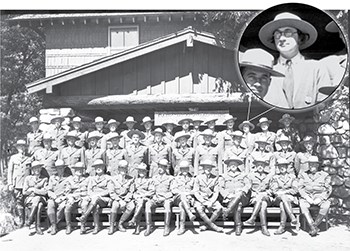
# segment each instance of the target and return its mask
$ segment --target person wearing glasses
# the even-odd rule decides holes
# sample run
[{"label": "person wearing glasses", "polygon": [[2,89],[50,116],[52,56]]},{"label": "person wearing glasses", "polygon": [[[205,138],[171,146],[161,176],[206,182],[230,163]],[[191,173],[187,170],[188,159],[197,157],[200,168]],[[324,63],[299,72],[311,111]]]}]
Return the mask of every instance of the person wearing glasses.
[{"label": "person wearing glasses", "polygon": [[266,24],[260,29],[259,34],[260,41],[268,48],[279,52],[279,56],[276,63],[272,69],[285,74],[285,78],[272,78],[269,88],[263,100],[280,108],[291,109],[298,109],[307,107],[325,99],[327,96],[318,92],[319,88],[330,85],[330,77],[327,70],[323,64],[316,60],[310,59],[306,59],[301,53],[301,51],[311,46],[316,40],[318,35],[314,26],[308,22],[303,20],[298,16],[289,12],[285,12],[279,14],[271,21]]}]

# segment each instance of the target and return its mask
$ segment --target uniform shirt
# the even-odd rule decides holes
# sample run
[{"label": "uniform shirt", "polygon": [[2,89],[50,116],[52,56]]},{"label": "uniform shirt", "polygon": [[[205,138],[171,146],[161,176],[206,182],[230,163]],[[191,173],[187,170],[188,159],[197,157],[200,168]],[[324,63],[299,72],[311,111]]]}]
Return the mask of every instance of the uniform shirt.
[{"label": "uniform shirt", "polygon": [[73,197],[76,201],[87,195],[87,191],[88,183],[89,178],[86,178],[82,176],[81,177],[75,176],[74,175],[72,176],[67,177],[67,190],[69,190],[69,195],[73,196]]},{"label": "uniform shirt", "polygon": [[7,181],[8,185],[12,185],[17,189],[22,189],[25,177],[29,175],[30,172],[28,166],[31,162],[29,157],[19,153],[18,153],[11,156],[9,161],[8,168],[8,172]]},{"label": "uniform shirt", "polygon": [[219,192],[219,176],[216,176],[212,174],[209,175],[209,177],[205,174],[200,174],[195,178],[194,187],[193,191],[196,198],[199,202],[203,203],[209,200],[214,194],[214,193]]},{"label": "uniform shirt", "polygon": [[130,145],[126,147],[127,156],[127,160],[129,164],[128,174],[134,177],[134,178],[137,177],[137,172],[135,168],[142,162],[147,163],[147,152],[148,148],[142,144],[136,145],[132,143]]},{"label": "uniform shirt", "polygon": [[[187,142],[190,147],[194,147],[193,142],[193,138],[194,136],[193,131],[190,130],[186,131],[182,130],[180,131],[175,133],[174,138],[177,138],[177,136],[180,132],[181,134],[184,133],[191,135],[189,136],[191,137],[187,140],[189,141]],[[173,146],[173,147],[177,147],[178,146],[177,142],[172,142],[174,143]],[[197,142],[198,144],[200,143],[198,142]]]},{"label": "uniform shirt", "polygon": [[220,193],[223,197],[224,199],[227,198],[229,194],[233,194],[241,192],[243,192],[247,194],[249,190],[251,187],[251,182],[246,173],[238,171],[233,173],[232,172],[228,172],[228,173],[223,175],[219,180]]},{"label": "uniform shirt", "polygon": [[265,151],[261,151],[257,149],[258,150],[253,151],[247,158],[246,165],[246,172],[254,172],[255,170],[255,168],[254,161],[258,159],[268,161],[269,165],[267,168],[270,170],[265,169],[270,173],[275,173],[275,163],[276,163],[274,154],[271,152]]},{"label": "uniform shirt", "polygon": [[[272,105],[274,105],[282,108],[303,108],[314,104],[328,97],[318,92],[319,87],[329,86],[331,83],[328,72],[325,66],[318,61],[314,60],[306,60],[300,53],[293,58],[291,59],[292,63],[292,68],[294,80],[293,99],[293,107],[289,107],[286,97],[283,90],[283,86],[284,78],[276,77],[272,77],[270,85],[264,100]],[[275,64],[272,69],[285,74],[287,68],[286,59],[280,57],[276,65]]]},{"label": "uniform shirt", "polygon": [[[46,177],[30,175],[24,179],[23,192],[23,194],[28,197],[41,196],[45,196],[47,193],[48,178]],[[35,188],[34,192],[27,191],[31,188]]]},{"label": "uniform shirt", "polygon": [[107,171],[112,171],[110,170],[114,169],[118,168],[119,162],[119,161],[127,158],[127,154],[126,150],[119,147],[117,148],[106,149],[106,155],[105,153],[106,159]]},{"label": "uniform shirt", "polygon": [[31,156],[37,149],[41,148],[42,141],[43,137],[43,133],[44,134],[42,130],[38,129],[37,131],[33,132],[29,132],[27,135],[28,152]]},{"label": "uniform shirt", "polygon": [[171,190],[173,194],[175,194],[188,193],[192,194],[193,193],[194,183],[195,180],[191,174],[183,175],[184,174],[180,174],[176,176],[175,176],[173,181],[172,183]]},{"label": "uniform shirt", "polygon": [[196,176],[199,172],[199,164],[202,160],[207,159],[208,159],[214,163],[215,163],[216,168],[213,169],[218,169],[221,174],[222,156],[218,149],[217,145],[213,144],[208,145],[204,144],[200,144],[195,151],[194,166],[194,171]]},{"label": "uniform shirt", "polygon": [[137,177],[134,181],[133,186],[133,198],[137,200],[139,199],[143,199],[147,197],[150,198],[155,192],[155,188],[153,180],[154,179]]},{"label": "uniform shirt", "polygon": [[67,177],[60,177],[57,175],[51,175],[49,179],[47,189],[49,198],[51,198],[51,194],[54,194],[58,197],[54,200],[58,203],[65,199],[65,195],[66,197],[68,183],[67,182]]},{"label": "uniform shirt", "polygon": [[202,138],[201,134],[200,136],[201,131],[193,129],[191,129],[190,132],[189,132],[192,138],[192,145],[195,149],[201,142]]},{"label": "uniform shirt", "polygon": [[110,181],[108,187],[109,194],[112,199],[117,201],[122,200],[126,201],[127,202],[131,201],[133,195],[133,191],[134,185],[133,186],[134,178],[128,175],[124,175],[118,174],[118,175],[110,177]]},{"label": "uniform shirt", "polygon": [[47,148],[41,148],[37,150],[36,150],[33,156],[32,155],[32,159],[38,161],[42,163],[44,168],[45,168],[49,175],[53,175],[55,171],[55,162],[58,158],[59,154],[59,151],[55,148],[45,149]]},{"label": "uniform shirt", "polygon": [[87,169],[86,168],[87,173],[92,174],[96,173],[95,172],[95,171],[92,167],[93,162],[98,159],[105,159],[105,151],[99,148],[92,148],[85,150],[85,165]]},{"label": "uniform shirt", "polygon": [[108,187],[110,180],[110,176],[109,176],[105,174],[101,174],[103,175],[98,175],[89,177],[88,188],[88,195],[91,196],[96,196],[105,197],[109,195],[108,188]]},{"label": "uniform shirt", "polygon": [[174,175],[176,176],[179,172],[179,163],[183,160],[187,160],[190,164],[190,168],[189,166],[190,173],[194,173],[193,163],[194,161],[194,149],[190,147],[184,147],[186,148],[179,147],[175,147],[177,148],[173,148],[172,155],[172,162],[174,170]]},{"label": "uniform shirt", "polygon": [[265,192],[267,192],[269,189],[269,185],[273,174],[268,174],[264,172],[261,174],[257,172],[253,172],[248,174],[248,178],[250,179],[252,186],[251,185],[252,196],[253,196],[258,193]]},{"label": "uniform shirt", "polygon": [[271,180],[270,184],[270,188],[273,193],[277,195],[277,194],[281,194],[294,195],[297,193],[297,181],[294,174],[285,173],[287,174],[283,175],[274,175]]},{"label": "uniform shirt", "polygon": [[161,159],[167,159],[171,164],[171,147],[164,143],[159,144],[155,143],[152,144],[148,146],[148,157],[150,168],[150,177],[153,177],[155,171],[158,166],[157,162],[158,163]]},{"label": "uniform shirt", "polygon": [[80,148],[84,147],[85,144],[88,136],[88,132],[85,132],[74,130],[71,131],[74,132],[77,136],[79,138],[75,143],[76,146]]},{"label": "uniform shirt", "polygon": [[129,135],[127,135],[129,131],[132,131],[130,130],[125,130],[120,133],[120,134],[122,137],[119,144],[121,148],[125,148],[124,149],[131,144],[131,139],[127,136]]},{"label": "uniform shirt", "polygon": [[265,132],[259,132],[255,134],[255,138],[257,139],[261,137],[267,138],[268,146],[266,147],[269,152],[273,152],[274,150],[275,141],[277,137],[276,133],[269,131]]},{"label": "uniform shirt", "polygon": [[[288,166],[288,172],[291,173],[295,174],[295,170],[294,165],[296,154],[294,151],[276,151],[278,152],[274,152],[275,161],[277,164],[278,160],[278,159],[283,158],[287,159],[290,163]],[[275,171],[278,172],[278,169]]]},{"label": "uniform shirt", "polygon": [[70,167],[72,166],[78,162],[83,162],[83,164],[85,160],[84,157],[84,149],[76,146],[70,147],[72,146],[68,146],[63,148],[62,148],[59,155],[59,159],[62,159],[67,166]]},{"label": "uniform shirt", "polygon": [[160,175],[159,174],[152,177],[152,178],[155,189],[155,193],[153,197],[156,201],[160,201],[168,199],[171,199],[173,196],[173,194],[171,190],[171,187],[174,177],[166,174]]},{"label": "uniform shirt", "polygon": [[[243,161],[244,162],[245,162],[246,159],[248,155],[248,150],[246,149],[241,146],[234,145],[226,149],[223,155],[223,161],[227,160],[228,159],[233,156],[241,158]],[[245,163],[243,163],[242,166],[244,166],[243,170],[244,168],[245,170]],[[226,166],[225,164],[225,168],[226,170]],[[226,171],[227,170],[223,171],[226,172]]]},{"label": "uniform shirt", "polygon": [[332,192],[331,179],[329,174],[323,171],[319,171],[314,174],[309,173],[303,173],[300,175],[299,184],[299,192],[302,198],[304,198],[311,197],[314,201],[314,199],[319,198],[323,201],[327,200]]},{"label": "uniform shirt", "polygon": [[233,146],[233,142],[232,135],[233,131],[227,130],[225,130],[218,133],[218,144],[220,151],[224,151],[232,146]]},{"label": "uniform shirt", "polygon": [[254,150],[255,146],[255,134],[254,134],[250,132],[248,133],[244,133],[243,136],[241,143],[241,146],[248,151],[247,152],[247,153],[251,153]]},{"label": "uniform shirt", "polygon": [[60,129],[53,128],[48,131],[48,132],[53,138],[52,144],[52,148],[57,148],[58,150],[62,149],[65,145],[65,136],[68,132],[67,130],[62,127],[58,128]]},{"label": "uniform shirt", "polygon": [[172,147],[174,140],[174,136],[170,133],[167,131],[164,133],[163,141],[170,147]]}]

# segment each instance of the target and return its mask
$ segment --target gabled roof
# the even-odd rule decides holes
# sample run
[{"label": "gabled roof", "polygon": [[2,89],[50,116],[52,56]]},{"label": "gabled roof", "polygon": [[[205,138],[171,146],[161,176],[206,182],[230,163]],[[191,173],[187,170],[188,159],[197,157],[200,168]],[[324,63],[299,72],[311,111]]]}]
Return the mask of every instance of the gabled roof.
[{"label": "gabled roof", "polygon": [[52,87],[65,82],[97,71],[122,62],[165,48],[172,45],[186,41],[187,46],[193,46],[193,41],[197,41],[211,45],[222,47],[222,44],[213,34],[205,32],[199,32],[190,27],[178,32],[146,42],[137,46],[115,54],[107,56],[71,69],[59,73],[37,81],[30,83],[26,85],[29,93],[34,93],[46,89],[49,94],[52,90]]}]

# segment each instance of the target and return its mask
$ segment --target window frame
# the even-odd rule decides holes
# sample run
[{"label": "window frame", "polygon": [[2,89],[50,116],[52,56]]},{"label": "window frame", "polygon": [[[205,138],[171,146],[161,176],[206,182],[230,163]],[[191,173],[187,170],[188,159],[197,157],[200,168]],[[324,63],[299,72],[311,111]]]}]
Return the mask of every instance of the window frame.
[{"label": "window frame", "polygon": [[[140,44],[140,40],[139,25],[119,25],[115,26],[108,26],[108,54],[110,55],[113,50],[111,46],[111,32],[113,29],[124,28],[122,29],[132,28],[136,28],[137,32],[137,44],[136,46]],[[113,49],[118,49],[125,50],[133,47],[121,47],[117,48],[117,47]]]}]

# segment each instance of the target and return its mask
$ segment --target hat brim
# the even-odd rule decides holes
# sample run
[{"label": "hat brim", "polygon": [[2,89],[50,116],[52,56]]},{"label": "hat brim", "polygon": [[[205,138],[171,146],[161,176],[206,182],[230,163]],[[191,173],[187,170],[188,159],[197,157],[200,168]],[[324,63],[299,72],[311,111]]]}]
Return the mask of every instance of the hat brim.
[{"label": "hat brim", "polygon": [[204,136],[208,136],[212,138],[215,138],[215,135],[211,134],[199,134],[204,137]]},{"label": "hat brim", "polygon": [[37,164],[39,165],[31,166],[30,165],[30,169],[37,168],[37,167],[41,167],[41,168],[45,165],[43,164]]},{"label": "hat brim", "polygon": [[254,130],[255,126],[251,123],[250,122],[248,123],[241,123],[238,127],[242,132],[243,125],[247,124],[248,125],[250,126],[251,130]]},{"label": "hat brim", "polygon": [[179,138],[186,138],[187,141],[190,137],[190,135],[181,135],[183,136],[179,136],[174,139],[175,142],[177,142],[181,139]]},{"label": "hat brim", "polygon": [[72,169],[86,169],[86,167],[85,166],[79,167],[81,166],[71,166]]},{"label": "hat brim", "polygon": [[101,136],[92,136],[94,137],[89,137],[85,140],[88,141],[92,141],[90,140],[95,139],[99,140],[103,137]]},{"label": "hat brim", "polygon": [[160,135],[165,136],[164,132],[154,131],[150,133],[153,135],[158,134],[162,134]]},{"label": "hat brim", "polygon": [[136,121],[124,121],[123,124],[129,123],[133,123],[136,124],[138,122]]},{"label": "hat brim", "polygon": [[248,67],[253,69],[259,71],[271,74],[271,76],[278,77],[285,77],[285,75],[268,67],[268,66],[256,64],[251,63],[247,62],[244,62],[240,63],[240,65],[241,68],[246,67]]},{"label": "hat brim", "polygon": [[39,120],[34,120],[36,121],[30,121],[32,122],[29,121],[28,123],[29,125],[33,123],[40,123]]},{"label": "hat brim", "polygon": [[227,124],[229,122],[227,121],[232,121],[230,120],[235,121],[237,120],[237,117],[233,117],[233,118],[228,119],[223,122],[223,124]]},{"label": "hat brim", "polygon": [[165,126],[169,124],[174,126],[175,128],[177,125],[177,124],[170,122],[168,123],[163,123],[162,126],[165,127],[167,127]]},{"label": "hat brim", "polygon": [[278,144],[283,142],[292,143],[292,141],[288,140],[280,140],[275,142],[278,143]]},{"label": "hat brim", "polygon": [[231,162],[235,162],[239,164],[237,165],[242,165],[244,162],[240,160],[234,159],[228,159],[223,162],[227,165]]},{"label": "hat brim", "polygon": [[294,117],[290,117],[288,118],[283,118],[279,119],[279,122],[282,123],[287,120],[291,121],[292,122],[296,119]]},{"label": "hat brim", "polygon": [[79,140],[79,137],[70,135],[65,135],[64,138],[66,139],[71,138],[75,138],[73,139]]},{"label": "hat brim", "polygon": [[179,126],[180,125],[185,121],[189,121],[189,123],[192,123],[194,121],[192,119],[186,118],[187,119],[183,119],[179,121],[178,122]]},{"label": "hat brim", "polygon": [[62,123],[64,120],[64,118],[62,117],[55,117],[51,119],[50,122],[51,123],[53,123],[54,120],[58,120],[59,119]]},{"label": "hat brim", "polygon": [[127,136],[131,139],[134,134],[135,134],[139,135],[141,140],[144,139],[145,139],[145,135],[141,132],[137,131],[131,131],[127,133]]},{"label": "hat brim", "polygon": [[269,144],[267,141],[257,140],[256,139],[255,143],[260,143]]},{"label": "hat brim", "polygon": [[118,135],[120,136],[115,136],[107,139],[107,141],[112,141],[114,139],[119,139],[123,137],[124,136]]},{"label": "hat brim", "polygon": [[203,124],[209,124],[211,122],[215,122],[219,119],[212,119],[207,121]]},{"label": "hat brim", "polygon": [[205,167],[209,167],[214,168],[215,166],[216,165],[208,164],[200,164],[200,166]]},{"label": "hat brim", "polygon": [[92,165],[93,168],[101,167],[105,167],[108,165],[104,164],[98,164],[96,165]]},{"label": "hat brim", "polygon": [[145,125],[144,124],[149,122],[153,123],[155,121],[153,120],[148,120],[146,121],[141,123],[141,125]]},{"label": "hat brim", "polygon": [[20,146],[29,146],[25,143],[15,143],[15,145],[14,143],[15,147]]},{"label": "hat brim", "polygon": [[277,29],[283,27],[292,27],[297,29],[304,33],[309,35],[309,39],[299,46],[299,49],[302,50],[311,46],[316,40],[318,35],[317,31],[314,26],[309,23],[309,22],[302,20],[292,19],[288,18],[286,19],[274,20],[269,22],[262,27],[259,32],[259,38],[262,43],[268,48],[273,50],[277,50],[277,49],[274,42],[273,36],[273,32]]},{"label": "hat brim", "polygon": [[333,93],[338,87],[339,86],[325,86],[327,87],[323,87],[319,88],[319,92],[325,95],[329,95]]},{"label": "hat brim", "polygon": [[266,120],[268,121],[265,121],[257,123],[257,126],[259,126],[263,123],[267,123],[271,124],[273,122],[270,120]]}]

